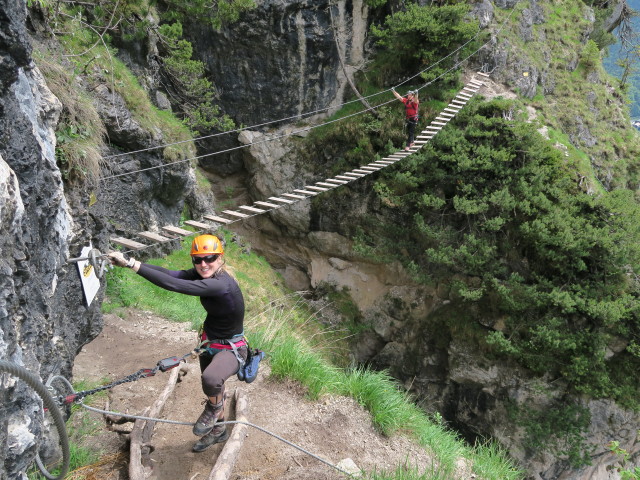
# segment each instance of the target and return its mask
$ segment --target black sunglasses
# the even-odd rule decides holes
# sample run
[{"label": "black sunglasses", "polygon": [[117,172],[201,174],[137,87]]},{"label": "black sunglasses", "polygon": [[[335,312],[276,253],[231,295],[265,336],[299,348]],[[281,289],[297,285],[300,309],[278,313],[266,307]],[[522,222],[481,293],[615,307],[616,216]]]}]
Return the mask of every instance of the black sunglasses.
[{"label": "black sunglasses", "polygon": [[212,263],[216,261],[219,256],[220,255],[207,255],[209,256],[199,257],[192,257],[192,262],[194,265],[198,265],[202,263],[203,261],[207,263]]}]

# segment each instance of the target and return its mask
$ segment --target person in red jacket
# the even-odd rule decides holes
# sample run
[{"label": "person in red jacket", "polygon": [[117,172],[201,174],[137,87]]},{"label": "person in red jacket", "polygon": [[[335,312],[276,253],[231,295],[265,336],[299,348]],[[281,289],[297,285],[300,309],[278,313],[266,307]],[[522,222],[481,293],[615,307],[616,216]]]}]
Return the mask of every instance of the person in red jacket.
[{"label": "person in red jacket", "polygon": [[408,137],[405,149],[407,152],[412,147],[414,142],[415,128],[418,122],[419,114],[418,115],[419,107],[418,90],[410,90],[407,94],[406,98],[397,93],[393,87],[392,91],[395,97],[403,103],[405,107],[405,119],[408,131]]},{"label": "person in red jacket", "polygon": [[200,438],[192,450],[199,453],[214,444],[225,441],[229,435],[225,426],[216,423],[224,421],[224,384],[227,379],[236,373],[248,356],[248,348],[243,329],[245,305],[242,293],[237,282],[227,269],[223,257],[225,247],[218,236],[205,234],[194,237],[190,254],[193,268],[182,270],[171,270],[138,261],[133,258],[126,259],[121,252],[112,252],[108,254],[112,264],[121,267],[128,267],[151,283],[170,291],[200,297],[200,301],[207,313],[200,341],[207,342],[206,351],[199,356],[201,372],[202,389],[206,397],[204,410],[193,427],[193,433]]}]

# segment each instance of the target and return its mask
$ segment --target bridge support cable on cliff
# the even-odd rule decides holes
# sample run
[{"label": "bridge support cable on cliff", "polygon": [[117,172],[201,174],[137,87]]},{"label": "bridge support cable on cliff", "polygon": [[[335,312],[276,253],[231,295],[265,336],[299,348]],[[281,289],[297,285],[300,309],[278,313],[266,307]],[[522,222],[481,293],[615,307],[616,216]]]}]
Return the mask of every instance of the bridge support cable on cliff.
[{"label": "bridge support cable on cliff", "polygon": [[[413,146],[406,151],[400,150],[388,156],[339,175],[275,196],[270,197],[264,201],[256,201],[251,205],[244,205],[234,209],[224,210],[215,214],[205,215],[201,221],[187,220],[183,224],[196,228],[196,232],[190,231],[180,227],[169,225],[162,227],[160,232],[137,232],[138,239],[115,237],[110,238],[111,243],[127,248],[127,253],[138,251],[169,241],[203,232],[214,231],[221,226],[225,226],[285,207],[353,182],[396,163],[417,152],[445,127],[484,84],[480,79],[489,77],[488,73],[478,72],[472,78],[428,126],[417,135]],[[149,240],[153,243],[141,243]]]}]

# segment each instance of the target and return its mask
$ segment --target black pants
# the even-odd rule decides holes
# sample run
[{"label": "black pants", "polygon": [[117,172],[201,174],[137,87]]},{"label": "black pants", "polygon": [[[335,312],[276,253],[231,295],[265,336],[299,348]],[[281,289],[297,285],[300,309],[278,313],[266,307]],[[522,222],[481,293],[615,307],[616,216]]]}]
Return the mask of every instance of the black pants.
[{"label": "black pants", "polygon": [[417,124],[417,121],[414,121],[407,119],[406,123],[408,131],[408,134],[407,147],[411,146],[411,144],[413,144],[415,137],[415,128]]}]

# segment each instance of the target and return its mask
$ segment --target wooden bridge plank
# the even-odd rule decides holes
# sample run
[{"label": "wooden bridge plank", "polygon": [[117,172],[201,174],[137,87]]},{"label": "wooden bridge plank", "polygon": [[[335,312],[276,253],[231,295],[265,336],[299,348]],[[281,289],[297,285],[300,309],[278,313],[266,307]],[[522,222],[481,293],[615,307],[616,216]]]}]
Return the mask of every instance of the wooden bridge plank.
[{"label": "wooden bridge plank", "polygon": [[249,206],[241,206],[238,208],[254,213],[262,213],[266,212],[266,210],[253,207]]},{"label": "wooden bridge plank", "polygon": [[203,217],[208,220],[211,220],[218,223],[224,223],[222,224],[232,223],[234,220],[221,217],[213,215],[204,215]]},{"label": "wooden bridge plank", "polygon": [[215,228],[212,225],[205,223],[197,221],[191,220],[185,220],[184,223],[191,226],[198,228],[207,230]]},{"label": "wooden bridge plank", "polygon": [[236,216],[240,218],[246,218],[251,216],[240,212],[230,210],[226,210],[221,212],[230,215]]},{"label": "wooden bridge plank", "polygon": [[254,204],[265,207],[272,208],[279,208],[280,206],[281,205],[277,205],[267,202],[259,201],[255,201]]},{"label": "wooden bridge plank", "polygon": [[114,243],[125,247],[133,250],[137,250],[142,249],[148,246],[139,242],[121,237],[110,237],[110,241]]},{"label": "wooden bridge plank", "polygon": [[150,240],[154,242],[164,242],[172,240],[176,238],[177,237],[171,237],[163,236],[157,233],[148,231],[143,231],[145,232],[138,232],[137,235],[145,239]]},{"label": "wooden bridge plank", "polygon": [[295,203],[294,201],[280,198],[278,197],[269,197],[269,200],[271,200],[282,203],[289,204]]},{"label": "wooden bridge plank", "polygon": [[182,236],[188,236],[193,234],[194,232],[174,226],[168,225],[161,227],[161,228],[166,231]]}]

